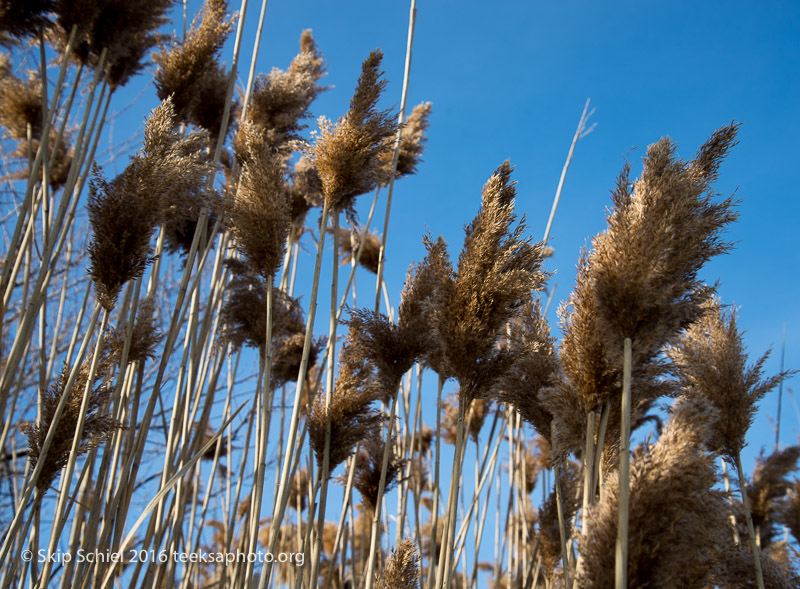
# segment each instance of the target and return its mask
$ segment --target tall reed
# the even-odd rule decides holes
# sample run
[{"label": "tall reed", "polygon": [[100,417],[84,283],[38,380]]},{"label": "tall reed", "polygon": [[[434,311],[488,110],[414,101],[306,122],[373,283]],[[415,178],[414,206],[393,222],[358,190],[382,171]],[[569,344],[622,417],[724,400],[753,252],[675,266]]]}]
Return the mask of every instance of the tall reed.
[{"label": "tall reed", "polygon": [[[511,164],[502,163],[487,180],[472,218],[457,260],[434,232],[421,236],[426,256],[410,265],[400,293],[386,261],[401,255],[389,241],[391,212],[406,206],[404,176],[427,173],[422,160],[437,113],[427,101],[407,109],[417,9],[411,1],[400,101],[382,70],[399,71],[378,49],[368,54],[345,115],[306,129],[329,66],[310,30],[299,32],[299,50],[286,68],[257,73],[267,3],[262,1],[257,27],[247,1],[205,0],[195,16],[165,0],[80,2],[40,1],[0,5],[0,94],[5,196],[0,217],[8,242],[0,279],[0,406],[4,418],[0,434],[0,589],[11,587],[424,587],[797,586],[800,495],[797,480],[798,446],[780,447],[759,458],[748,480],[741,457],[759,401],[792,373],[765,376],[766,354],[749,365],[742,332],[701,274],[708,260],[733,249],[724,232],[738,216],[735,199],[714,194],[721,163],[736,143],[738,124],[723,126],[686,161],[667,137],[648,147],[638,179],[626,162],[613,190],[606,226],[579,259],[575,288],[561,308],[561,335],[555,338],[545,317],[556,290],[546,269],[553,223],[577,143],[592,130],[588,100],[571,144],[542,242],[535,243],[519,210]],[[104,144],[109,121],[123,115],[120,88],[147,85],[144,137],[116,175],[105,154],[128,156],[127,147]],[[736,467],[739,495],[725,491],[720,457]],[[263,556],[268,551],[278,559],[179,559],[199,554]],[[120,555],[116,561],[63,559],[79,551]],[[325,256],[331,269],[330,298],[319,290]],[[325,329],[315,329],[317,305],[330,309]],[[239,62],[253,49],[246,83],[239,79]],[[330,64],[332,85],[340,85],[340,64]],[[371,229],[376,210],[383,206],[383,228]]]}]

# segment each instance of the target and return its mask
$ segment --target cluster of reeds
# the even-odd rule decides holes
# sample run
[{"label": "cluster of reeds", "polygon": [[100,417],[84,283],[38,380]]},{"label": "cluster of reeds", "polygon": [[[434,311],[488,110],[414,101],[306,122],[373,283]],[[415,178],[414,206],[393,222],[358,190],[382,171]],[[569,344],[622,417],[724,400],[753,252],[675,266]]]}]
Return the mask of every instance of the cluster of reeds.
[{"label": "cluster of reeds", "polygon": [[[420,587],[796,587],[800,579],[800,481],[796,480],[800,446],[775,447],[746,478],[741,457],[759,401],[791,374],[763,375],[767,354],[750,364],[734,313],[700,277],[704,264],[731,249],[723,233],[737,217],[736,201],[713,192],[722,161],[736,141],[738,124],[723,126],[687,161],[667,137],[649,146],[637,180],[626,162],[613,190],[607,228],[581,257],[574,289],[560,309],[561,335],[555,338],[547,321],[547,236],[576,142],[588,133],[588,102],[576,131],[544,238],[537,242],[515,210],[516,187],[509,161],[489,175],[457,256],[441,237],[421,236],[427,256],[411,265],[396,303],[383,277],[395,182],[420,171],[433,111],[430,102],[406,108],[416,11],[413,0],[401,100],[392,100],[380,49],[366,55],[349,106],[335,122],[323,116],[307,131],[328,65],[310,30],[300,32],[299,52],[284,70],[255,73],[266,0],[262,4],[247,83],[237,89],[247,7],[209,0],[174,33],[166,27],[171,1],[0,2],[0,121],[5,167],[2,216],[8,247],[2,263],[0,315],[0,458],[0,587]],[[97,153],[114,98],[125,84],[152,83],[143,71],[149,54],[155,65],[153,109],[145,121],[142,146],[114,178]],[[331,276],[327,330],[315,328],[322,275]],[[382,232],[370,228],[379,202],[386,202]],[[120,554],[120,560],[64,558],[82,553]],[[224,555],[222,560],[176,557],[203,552]],[[295,292],[297,274],[306,275],[307,292]],[[268,552],[284,559],[233,558]],[[374,192],[365,220],[362,199]],[[362,273],[376,285],[355,285]],[[637,428],[645,441],[630,448]]]}]

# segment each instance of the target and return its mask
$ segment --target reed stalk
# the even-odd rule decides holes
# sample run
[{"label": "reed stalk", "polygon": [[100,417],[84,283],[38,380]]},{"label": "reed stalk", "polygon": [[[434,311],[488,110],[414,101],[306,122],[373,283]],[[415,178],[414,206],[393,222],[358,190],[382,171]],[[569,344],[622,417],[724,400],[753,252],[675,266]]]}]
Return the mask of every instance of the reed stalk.
[{"label": "reed stalk", "polygon": [[736,454],[736,465],[740,488],[744,509],[744,513],[751,545],[751,550],[753,558],[756,581],[759,589],[764,589],[765,585],[763,575],[761,563],[760,552],[753,524],[748,495],[746,488],[746,481],[744,475],[740,453]]},{"label": "reed stalk", "polygon": [[625,589],[627,585],[628,557],[628,532],[630,489],[630,464],[631,392],[632,344],[630,338],[625,338],[624,344],[623,384],[621,406],[621,426],[619,460],[619,505],[618,528],[615,561],[615,585],[617,589]]}]

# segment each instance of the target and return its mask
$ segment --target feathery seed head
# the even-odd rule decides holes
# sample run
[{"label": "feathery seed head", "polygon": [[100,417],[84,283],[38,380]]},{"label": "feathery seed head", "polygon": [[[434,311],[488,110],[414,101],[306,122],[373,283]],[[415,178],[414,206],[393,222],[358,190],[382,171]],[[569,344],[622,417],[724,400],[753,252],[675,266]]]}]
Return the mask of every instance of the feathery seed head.
[{"label": "feathery seed head", "polygon": [[674,144],[666,137],[648,148],[641,177],[632,184],[629,178],[630,166],[625,164],[612,194],[613,207],[608,216],[608,229],[593,239],[593,250],[581,257],[575,289],[561,312],[563,336],[560,353],[565,377],[550,397],[548,408],[557,420],[556,453],[561,456],[582,446],[586,415],[610,401],[609,429],[620,421],[618,403],[611,401],[621,393],[624,338],[630,337],[633,343],[632,424],[635,429],[657,398],[670,393],[671,385],[662,378],[667,366],[659,357],[661,350],[702,314],[702,305],[715,288],[702,285],[697,276],[700,269],[711,257],[726,252],[731,246],[719,238],[727,225],[737,218],[732,197],[715,202],[711,186],[723,158],[734,144],[737,125],[732,124],[717,131],[689,163],[677,159]]},{"label": "feathery seed head", "polygon": [[51,24],[48,16],[53,10],[56,0],[3,0],[0,4],[0,38],[6,34],[21,39],[38,34],[42,30]]},{"label": "feathery seed head", "polygon": [[372,367],[357,344],[357,332],[351,327],[340,355],[340,367],[333,393],[328,403],[323,395],[317,395],[312,403],[307,420],[309,432],[309,441],[315,453],[318,465],[322,466],[325,446],[326,428],[330,425],[330,473],[350,455],[356,443],[365,439],[370,432],[382,422],[382,417],[369,406],[381,395],[381,388],[378,383]]},{"label": "feathery seed head", "polygon": [[[706,401],[683,397],[673,407],[671,418],[658,441],[653,446],[645,446],[631,463],[630,485],[628,581],[631,587],[647,586],[656,578],[663,587],[703,586],[720,550],[730,543],[728,517],[729,509],[722,492],[714,489],[717,480],[714,456],[704,451],[704,439],[719,415]],[[593,506],[589,514],[588,535],[579,545],[585,567],[578,579],[579,586],[591,588],[614,586],[619,487],[618,472],[611,472],[605,482],[605,492],[600,502]]]},{"label": "feathery seed head", "polygon": [[69,460],[85,389],[89,386],[87,407],[82,434],[76,450],[78,457],[106,441],[121,424],[102,411],[111,393],[111,389],[102,384],[108,375],[111,363],[108,351],[104,348],[95,372],[93,381],[88,383],[92,358],[87,358],[81,366],[71,390],[65,391],[70,372],[70,366],[65,364],[60,375],[49,389],[40,393],[41,418],[39,423],[24,422],[20,423],[20,430],[27,435],[29,444],[29,458],[33,467],[37,464],[54,416],[63,394],[69,395],[62,414],[56,426],[56,432],[45,458],[45,464],[36,483],[37,489],[42,492],[46,491]]},{"label": "feathery seed head", "polygon": [[6,127],[8,138],[26,142],[25,149],[27,151],[28,126],[30,126],[32,139],[41,139],[43,118],[42,113],[42,89],[41,80],[36,72],[29,72],[28,81],[23,81],[16,77],[6,68],[0,68],[0,126]]},{"label": "feathery seed head", "polygon": [[376,589],[416,589],[419,575],[420,554],[411,538],[404,538],[400,544],[393,550],[376,585]]},{"label": "feathery seed head", "polygon": [[[450,393],[442,403],[443,412],[442,419],[442,441],[455,446],[457,439],[457,433],[459,406],[459,393]],[[464,417],[465,429],[465,436],[470,436],[474,442],[478,443],[478,437],[486,419],[490,412],[490,403],[484,399],[474,399],[469,405]]]},{"label": "feathery seed head", "polygon": [[219,62],[220,53],[227,38],[231,32],[235,18],[228,15],[228,5],[226,0],[206,0],[203,6],[202,19],[198,14],[182,42],[174,35],[168,48],[164,46],[152,57],[159,67],[154,78],[158,97],[163,100],[172,95],[178,120],[196,125],[209,131],[214,138],[218,136],[227,95],[228,75]]},{"label": "feathery seed head", "polygon": [[299,131],[305,127],[299,122],[310,116],[309,107],[318,94],[327,88],[316,84],[325,72],[325,62],[312,37],[309,29],[301,35],[301,51],[293,60],[286,72],[275,67],[267,76],[261,75],[255,80],[246,117],[235,136],[234,143],[237,158],[242,162],[259,155],[260,151],[274,151],[287,154],[295,149],[296,143],[300,138]]},{"label": "feathery seed head", "polygon": [[[340,227],[339,229],[337,242],[341,265],[349,264],[355,257],[361,244],[361,237],[363,230],[360,226],[356,225],[351,229]],[[374,232],[368,232],[365,237],[365,242],[358,263],[364,268],[377,275],[381,245],[380,237]],[[329,226],[329,232],[334,231]]]},{"label": "feathery seed head", "polygon": [[178,135],[174,128],[174,112],[171,101],[167,100],[154,110],[146,123],[143,150],[135,155],[126,169],[111,182],[105,180],[99,168],[95,167],[90,189],[88,208],[93,237],[88,247],[91,263],[89,272],[95,284],[98,300],[107,310],[113,308],[120,289],[125,282],[142,274],[151,260],[150,240],[155,226],[167,218],[170,208],[177,208],[187,199],[193,199],[202,194],[206,176],[211,170],[204,150],[205,140],[202,134]]},{"label": "feathery seed head", "polygon": [[779,519],[781,523],[787,527],[796,541],[800,541],[800,480],[796,479],[787,490],[785,502],[781,505],[779,513]]},{"label": "feathery seed head", "polygon": [[290,213],[289,190],[285,175],[285,165],[282,157],[264,152],[258,158],[247,161],[243,166],[238,189],[232,196],[228,196],[223,206],[227,224],[236,238],[237,247],[253,270],[259,272],[266,278],[274,276],[282,263],[290,224]]},{"label": "feathery seed head", "polygon": [[307,468],[304,468],[294,474],[292,478],[288,506],[296,510],[298,513],[303,511],[306,507],[308,495],[308,488],[309,480]]},{"label": "feathery seed head", "polygon": [[[156,357],[156,346],[164,339],[164,334],[158,331],[155,315],[155,300],[152,294],[139,302],[135,320],[131,335],[131,341],[127,359],[129,363],[137,362],[141,363]],[[122,322],[110,336],[109,341],[110,353],[115,362],[121,361],[128,327],[126,322]]]},{"label": "feathery seed head", "polygon": [[107,50],[104,69],[107,81],[114,87],[122,86],[145,66],[142,61],[146,54],[157,42],[155,31],[167,22],[166,14],[174,0],[56,0],[54,10],[57,17],[53,40],[62,51],[66,48],[73,26],[77,26],[77,36],[73,52],[74,58],[91,67],[96,66],[103,49]]},{"label": "feathery seed head", "polygon": [[296,163],[291,178],[290,197],[291,195],[290,212],[291,221],[295,229],[295,234],[291,237],[295,240],[298,239],[302,232],[305,219],[308,212],[312,207],[321,206],[323,197],[322,184],[317,171],[306,156],[302,156]]},{"label": "feathery seed head", "polygon": [[[422,156],[427,140],[425,133],[429,127],[429,119],[432,108],[430,101],[416,105],[400,130],[400,141],[398,153],[397,165],[395,177],[399,178],[417,173],[417,167],[422,160]],[[395,139],[386,139],[390,147],[380,155],[383,163],[383,173],[382,184],[389,184]]]},{"label": "feathery seed head", "polygon": [[686,396],[705,398],[721,413],[708,441],[711,450],[720,452],[732,462],[745,445],[745,437],[757,409],[757,402],[792,372],[788,371],[766,378],[762,378],[763,366],[768,357],[769,351],[748,368],[747,357],[741,332],[737,329],[736,316],[733,310],[726,312],[717,300],[708,300],[705,305],[705,314],[685,331],[677,342],[667,348],[667,354],[673,362],[677,381]]},{"label": "feathery seed head", "polygon": [[488,181],[483,190],[483,202],[479,213],[466,229],[466,235],[455,276],[442,278],[439,285],[440,301],[432,314],[435,335],[441,341],[443,352],[443,377],[455,376],[459,382],[462,401],[468,402],[478,396],[487,393],[492,382],[507,370],[511,359],[506,351],[497,346],[503,327],[525,301],[529,299],[533,290],[543,285],[547,275],[541,270],[544,248],[542,243],[533,244],[523,237],[524,221],[514,226],[514,183],[510,181],[511,165],[505,161]]},{"label": "feathery seed head", "polygon": [[746,487],[753,524],[759,538],[759,547],[765,549],[772,545],[778,533],[777,525],[780,518],[781,507],[785,503],[787,491],[791,488],[791,481],[787,478],[789,474],[797,470],[798,462],[800,458],[800,446],[790,446],[784,449],[774,452],[765,458],[762,451],[757,460],[752,475],[751,483]]},{"label": "feathery seed head", "polygon": [[[743,546],[729,546],[719,552],[714,561],[708,582],[709,586],[729,588],[753,588],[758,587],[754,573],[752,552]],[[797,587],[800,578],[782,564],[776,561],[763,551],[759,551],[760,562],[764,587],[772,589],[793,589]]]},{"label": "feathery seed head", "polygon": [[[225,263],[232,276],[227,288],[228,298],[221,309],[219,342],[229,343],[237,350],[243,345],[263,350],[266,342],[266,302],[267,280],[262,276],[252,271],[245,263],[235,259],[228,259]],[[305,326],[302,309],[299,300],[290,297],[279,289],[273,287],[272,316],[272,348],[273,360],[271,374],[273,387],[278,387],[297,378],[304,344]],[[312,342],[308,365],[313,367],[326,341],[322,336]]]},{"label": "feathery seed head", "polygon": [[352,218],[355,197],[374,188],[380,180],[381,155],[387,148],[386,140],[395,134],[396,126],[390,111],[376,111],[376,105],[387,82],[381,79],[380,67],[383,55],[375,49],[362,64],[362,72],[348,111],[335,125],[322,116],[319,121],[314,145],[309,148],[307,154],[317,169],[322,180],[325,197],[332,211],[346,211]]},{"label": "feathery seed head", "polygon": [[551,424],[553,417],[540,398],[540,392],[544,389],[556,385],[561,371],[555,349],[555,339],[550,336],[550,330],[546,320],[543,316],[539,300],[524,304],[509,325],[509,332],[506,345],[513,360],[511,367],[501,378],[494,391],[499,402],[512,405],[528,423],[532,425],[540,435],[549,440],[551,436]]},{"label": "feathery seed head", "polygon": [[[381,427],[372,428],[363,441],[362,446],[356,461],[353,485],[361,495],[368,512],[374,513],[377,503],[382,467],[383,457],[385,446]],[[394,432],[389,443],[389,459],[386,470],[384,491],[388,493],[398,482],[398,475],[402,472],[405,462],[403,458],[396,455],[394,449],[396,442]]]}]

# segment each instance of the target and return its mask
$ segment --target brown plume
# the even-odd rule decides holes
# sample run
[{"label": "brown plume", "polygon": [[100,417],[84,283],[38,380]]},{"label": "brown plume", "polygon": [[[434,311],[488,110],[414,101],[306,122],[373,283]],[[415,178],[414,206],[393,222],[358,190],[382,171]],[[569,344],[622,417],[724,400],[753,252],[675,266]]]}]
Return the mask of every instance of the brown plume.
[{"label": "brown plume", "polygon": [[163,100],[172,95],[178,120],[199,126],[209,131],[213,140],[219,135],[228,87],[228,75],[219,62],[221,50],[233,27],[233,18],[228,15],[228,4],[226,0],[206,0],[203,6],[202,19],[198,14],[183,41],[173,35],[168,48],[164,46],[152,57],[158,66],[154,81],[159,99]]},{"label": "brown plume", "polygon": [[745,444],[745,437],[757,409],[757,402],[792,372],[787,371],[768,378],[762,376],[763,366],[769,355],[769,351],[748,368],[747,357],[741,332],[737,329],[736,316],[733,310],[726,312],[717,301],[708,300],[704,308],[706,313],[684,333],[676,344],[668,348],[667,352],[674,364],[678,382],[687,396],[707,399],[720,413],[720,418],[712,429],[708,442],[711,449],[720,452],[733,463]]},{"label": "brown plume", "polygon": [[307,154],[317,169],[322,180],[325,197],[332,211],[346,211],[350,217],[354,217],[354,198],[374,188],[380,180],[381,154],[387,150],[386,140],[394,135],[397,127],[390,112],[376,110],[376,106],[387,81],[381,79],[380,65],[384,54],[375,49],[362,64],[362,71],[348,111],[335,125],[322,116],[318,122],[319,127],[314,144],[308,150]]},{"label": "brown plume", "polygon": [[64,394],[68,396],[63,412],[56,426],[56,432],[45,458],[45,464],[36,483],[37,490],[44,492],[49,488],[69,459],[86,387],[89,385],[87,407],[81,438],[75,450],[80,457],[110,438],[115,430],[121,427],[120,423],[102,411],[111,393],[111,389],[103,383],[109,373],[111,363],[109,354],[103,349],[92,382],[88,383],[92,358],[87,358],[81,366],[72,388],[65,392],[70,372],[70,366],[65,364],[60,375],[49,389],[40,393],[41,417],[39,423],[24,422],[20,423],[20,430],[28,436],[29,458],[33,467],[37,465],[41,451],[52,423],[57,408]]},{"label": "brown plume", "polygon": [[546,276],[541,269],[544,245],[523,238],[524,222],[512,227],[516,219],[513,211],[515,194],[514,183],[510,181],[511,165],[506,161],[485,184],[483,191],[483,202],[479,213],[467,227],[465,240],[455,273],[438,272],[438,304],[432,312],[432,325],[436,338],[441,342],[442,354],[440,365],[436,367],[444,377],[454,377],[459,381],[461,402],[466,403],[479,396],[487,394],[494,381],[504,373],[511,364],[510,354],[497,346],[505,324],[530,297],[533,290],[542,286]]},{"label": "brown plume", "polygon": [[[716,202],[712,186],[724,156],[734,144],[738,125],[732,124],[716,131],[690,163],[677,159],[674,144],[666,137],[648,148],[641,177],[632,184],[629,178],[630,165],[625,164],[612,195],[613,207],[608,216],[608,229],[593,239],[593,251],[582,256],[575,288],[560,312],[564,334],[560,351],[565,377],[556,390],[550,392],[547,405],[557,422],[553,449],[559,457],[581,448],[587,415],[621,394],[621,370],[624,338],[633,339],[632,424],[635,429],[656,399],[670,392],[670,386],[661,379],[666,367],[659,357],[661,350],[702,314],[702,303],[714,289],[702,285],[696,275],[705,262],[731,247],[719,238],[726,226],[737,218],[732,197]],[[609,432],[619,428],[618,403],[611,402]]]},{"label": "brown plume", "polygon": [[88,247],[91,262],[90,272],[100,304],[109,311],[113,307],[120,289],[128,280],[141,276],[151,259],[150,240],[156,225],[165,219],[167,208],[188,199],[193,200],[204,190],[205,180],[211,169],[204,148],[207,139],[201,134],[178,135],[174,128],[174,109],[168,99],[153,111],[146,124],[143,150],[135,155],[126,169],[111,182],[104,179],[100,170],[96,166],[90,188],[88,208],[93,237]]},{"label": "brown plume", "polygon": [[146,54],[157,42],[155,31],[167,22],[166,14],[172,4],[172,0],[56,0],[54,10],[57,17],[53,40],[60,49],[65,49],[73,27],[77,25],[77,35],[73,53],[74,58],[92,68],[97,64],[103,49],[107,50],[104,68],[107,81],[114,87],[122,86],[144,67],[143,60]]}]

